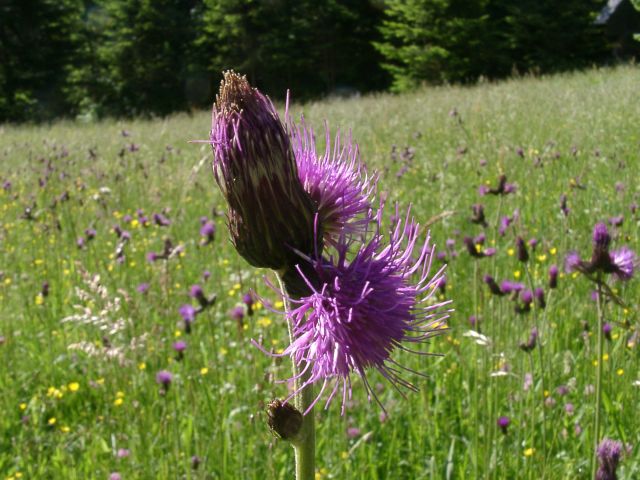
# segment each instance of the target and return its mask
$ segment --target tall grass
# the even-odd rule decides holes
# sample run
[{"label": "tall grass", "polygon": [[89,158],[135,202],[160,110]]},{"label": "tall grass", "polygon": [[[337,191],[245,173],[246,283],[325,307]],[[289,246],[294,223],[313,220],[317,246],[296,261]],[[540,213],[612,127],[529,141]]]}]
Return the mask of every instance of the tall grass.
[{"label": "tall grass", "polygon": [[[546,289],[547,269],[572,249],[588,253],[593,223],[624,214],[624,225],[615,229],[616,242],[640,250],[638,214],[631,214],[630,205],[640,199],[640,70],[634,66],[541,78],[524,78],[466,88],[440,87],[401,96],[381,95],[292,106],[294,119],[302,113],[321,139],[324,118],[332,131],[351,132],[370,171],[380,171],[379,190],[392,202],[408,205],[422,223],[443,212],[451,212],[429,226],[440,252],[451,238],[458,256],[447,253],[448,277],[445,296],[455,301],[450,333],[432,340],[431,351],[446,354],[438,359],[400,354],[400,362],[430,376],[414,379],[421,391],[404,399],[374,376],[389,416],[367,401],[363,386],[356,383],[353,400],[342,418],[337,408],[317,411],[318,477],[365,479],[420,478],[563,479],[589,478],[593,444],[594,392],[597,363],[603,362],[602,434],[630,445],[619,472],[622,480],[640,477],[638,398],[638,280],[612,286],[627,306],[602,305],[613,330],[602,359],[597,358],[596,306],[587,280],[562,273],[557,290]],[[0,192],[0,412],[0,478],[106,479],[114,471],[126,478],[292,478],[292,451],[268,434],[265,404],[286,391],[272,380],[288,377],[289,364],[268,358],[248,343],[252,337],[277,350],[286,346],[287,332],[279,317],[260,305],[240,324],[228,314],[250,288],[274,300],[262,277],[269,273],[252,269],[235,254],[225,231],[222,200],[211,177],[209,148],[185,142],[207,137],[211,118],[206,111],[159,120],[107,121],[96,124],[61,122],[44,126],[0,127],[0,180],[12,183]],[[547,308],[517,315],[509,298],[492,297],[482,279],[485,274],[545,287]],[[483,229],[469,222],[473,203],[484,203],[488,221],[486,246],[498,248],[494,258],[472,259],[463,246],[463,236],[477,236]],[[189,287],[198,282],[217,304],[198,315],[188,335],[177,309],[190,300]],[[515,194],[500,198],[478,196],[478,186],[495,183],[502,172],[518,187]],[[515,256],[515,235],[539,240],[526,267]],[[214,218],[219,231],[213,244],[200,246],[200,217]],[[146,261],[149,251],[162,252],[165,237],[185,249],[168,260]],[[173,382],[165,394],[154,379],[159,369],[173,372]],[[115,224],[131,233],[120,264]],[[537,325],[540,343],[529,354],[519,348]],[[500,216],[520,214],[504,236],[497,231]],[[153,223],[152,215],[163,210],[172,223],[164,228]],[[97,237],[78,249],[77,240],[91,226]],[[178,338],[188,343],[181,362],[171,346]],[[566,218],[560,210],[560,194],[567,195],[570,212]],[[506,435],[495,423],[500,415],[511,419]],[[479,317],[475,336],[470,336],[469,316]],[[79,312],[91,321],[61,321]],[[138,221],[137,208],[150,218],[148,227]],[[45,280],[51,286],[48,296],[38,295]],[[144,281],[151,285],[146,295],[135,290]],[[84,342],[84,350],[68,348]]]}]

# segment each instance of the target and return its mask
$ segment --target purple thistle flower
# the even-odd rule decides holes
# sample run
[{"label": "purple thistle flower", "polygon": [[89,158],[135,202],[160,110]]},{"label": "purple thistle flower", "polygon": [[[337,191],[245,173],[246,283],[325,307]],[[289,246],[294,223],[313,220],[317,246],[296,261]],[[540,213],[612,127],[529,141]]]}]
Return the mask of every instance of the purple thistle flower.
[{"label": "purple thistle flower", "polygon": [[120,473],[118,472],[112,472],[109,476],[109,480],[122,480],[122,477]]},{"label": "purple thistle flower", "polygon": [[600,249],[607,250],[611,241],[611,237],[604,223],[597,223],[594,228],[593,233],[593,243],[594,249]]},{"label": "purple thistle flower", "polygon": [[[321,383],[320,391],[305,415],[322,396],[328,385],[334,384],[326,403],[327,407],[340,388],[342,392],[342,414],[351,395],[351,373],[361,375],[366,391],[380,403],[366,376],[365,369],[375,368],[396,387],[402,387],[415,391],[416,387],[399,375],[400,369],[410,371],[390,358],[394,348],[406,349],[401,342],[409,342],[417,345],[444,331],[444,322],[450,311],[443,308],[451,302],[430,303],[445,268],[443,266],[433,277],[429,277],[432,258],[428,235],[421,247],[418,243],[419,229],[417,224],[399,222],[389,236],[390,245],[384,245],[380,231],[381,212],[377,217],[377,230],[371,239],[357,247],[344,236],[336,246],[338,257],[323,261],[314,261],[317,287],[298,269],[309,289],[309,294],[298,299],[291,298],[293,309],[287,313],[293,328],[294,341],[281,355],[291,357],[309,377],[298,389],[301,390],[314,383]],[[355,246],[352,259],[348,262],[347,253]],[[414,273],[418,275],[417,283],[410,280]]]},{"label": "purple thistle flower", "polygon": [[206,297],[202,288],[200,285],[195,284],[191,286],[189,296],[196,299],[203,308],[209,306],[209,301]]},{"label": "purple thistle flower", "polygon": [[257,90],[250,86],[245,77],[226,71],[212,113],[212,127],[210,139],[214,155],[213,167],[216,180],[229,206],[227,219],[232,241],[238,253],[254,266],[283,270],[286,283],[288,273],[295,276],[294,266],[299,260],[298,252],[309,256],[322,249],[316,232],[323,225],[315,225],[316,206],[299,181],[297,165],[290,139],[271,101]]},{"label": "purple thistle flower", "polygon": [[472,216],[470,217],[470,221],[475,224],[478,224],[487,227],[486,216],[485,218],[484,207],[482,204],[473,204],[472,207]]},{"label": "purple thistle flower", "polygon": [[85,241],[84,237],[79,237],[76,242],[77,248],[79,249],[83,249],[85,246]]},{"label": "purple thistle flower", "polygon": [[299,128],[288,118],[290,133],[298,171],[298,178],[304,189],[313,200],[317,207],[319,223],[322,227],[325,241],[330,244],[336,243],[342,234],[353,235],[362,235],[368,223],[368,216],[371,208],[370,201],[376,182],[368,178],[360,161],[358,146],[353,144],[350,135],[342,145],[339,131],[332,145],[329,129],[325,123],[325,154],[319,158],[316,151],[314,130],[306,127],[302,118]]},{"label": "purple thistle flower", "polygon": [[504,280],[500,285],[500,290],[501,290],[503,294],[509,294],[515,292],[519,292],[523,290],[524,289],[524,285],[522,283],[510,281],[511,280]]},{"label": "purple thistle flower", "polygon": [[559,271],[557,265],[554,264],[550,266],[549,271],[549,280],[548,285],[550,289],[554,289],[557,288],[557,284]]},{"label": "purple thistle flower", "polygon": [[617,476],[616,472],[622,452],[622,443],[620,442],[605,438],[600,443],[597,448],[596,452],[599,463],[598,469],[596,473],[596,480],[616,480]]},{"label": "purple thistle flower", "polygon": [[516,240],[516,244],[518,259],[520,262],[524,263],[528,262],[529,258],[529,255],[525,242],[522,237],[518,236]]},{"label": "purple thistle flower", "polygon": [[625,246],[611,252],[609,252],[609,246],[611,241],[611,237],[604,223],[599,223],[594,227],[593,236],[593,248],[591,260],[587,262],[580,259],[579,255],[575,252],[569,252],[565,261],[565,265],[568,272],[576,271],[589,275],[599,272],[606,274],[613,274],[618,280],[625,281],[630,280],[633,276],[637,260],[634,252]]},{"label": "purple thistle flower", "polygon": [[537,328],[533,327],[530,333],[530,335],[527,341],[520,344],[520,348],[524,351],[527,352],[531,352],[535,347],[537,343],[538,336],[538,332]]},{"label": "purple thistle flower", "polygon": [[566,217],[569,215],[570,209],[567,205],[567,198],[566,194],[562,194],[560,198],[560,208],[564,216]]},{"label": "purple thistle flower", "polygon": [[607,322],[608,323],[604,323],[602,327],[603,333],[605,337],[608,341],[611,341],[612,340],[611,333],[613,328],[611,324]]},{"label": "purple thistle flower", "polygon": [[529,247],[534,250],[537,246],[539,242],[538,239],[534,238],[531,238],[528,242]]},{"label": "purple thistle flower", "polygon": [[171,372],[164,370],[160,370],[156,375],[156,382],[162,386],[165,391],[168,390],[169,387],[173,379],[173,376]]},{"label": "purple thistle flower", "polygon": [[187,348],[187,344],[183,341],[177,341],[173,343],[172,347],[173,349],[176,353],[176,358],[179,362],[180,361],[184,358],[184,352]]},{"label": "purple thistle flower", "polygon": [[193,455],[191,458],[191,466],[193,470],[197,470],[199,467],[201,463],[201,459],[197,455]]},{"label": "purple thistle flower", "polygon": [[87,228],[84,232],[87,240],[92,240],[96,237],[97,233],[95,229],[91,228]]},{"label": "purple thistle flower", "polygon": [[147,253],[146,258],[149,263],[153,263],[159,259],[159,255],[155,252],[152,251]]},{"label": "purple thistle flower", "polygon": [[167,217],[160,213],[154,213],[153,216],[154,223],[159,226],[163,226],[163,227],[171,225],[171,222]]},{"label": "purple thistle flower", "polygon": [[205,270],[202,275],[204,281],[206,282],[211,276],[211,272],[207,270]]},{"label": "purple thistle flower", "polygon": [[636,256],[634,252],[627,247],[624,246],[611,252],[610,255],[611,261],[615,267],[615,271],[613,273],[615,277],[622,281],[630,280],[633,276],[636,262]]},{"label": "purple thistle flower", "polygon": [[44,281],[41,288],[41,295],[46,298],[49,294],[50,289],[50,285],[48,281]]},{"label": "purple thistle flower", "polygon": [[244,319],[245,312],[243,307],[238,305],[239,306],[233,307],[229,313],[229,314],[232,319],[238,322],[240,322]]},{"label": "purple thistle flower", "polygon": [[539,309],[544,309],[546,306],[545,296],[544,291],[541,287],[536,287],[534,291],[534,296],[538,305]]},{"label": "purple thistle flower", "polygon": [[147,294],[150,287],[150,284],[145,282],[143,282],[136,287],[137,292],[144,295]]},{"label": "purple thistle flower", "polygon": [[512,218],[508,216],[504,216],[500,218],[499,227],[499,233],[502,237],[503,236],[505,235],[506,231],[511,224],[512,222]]},{"label": "purple thistle flower", "polygon": [[185,327],[185,332],[190,333],[191,331],[191,325],[194,321],[197,313],[195,308],[190,304],[183,304],[179,309],[179,313],[183,319]]},{"label": "purple thistle flower", "polygon": [[498,285],[493,277],[489,275],[485,275],[483,278],[484,284],[485,282],[488,286],[492,294],[499,296],[502,296],[510,292],[506,292]]},{"label": "purple thistle flower", "polygon": [[609,225],[613,227],[618,227],[622,226],[624,220],[624,216],[622,215],[618,215],[620,216],[611,217],[608,221]]},{"label": "purple thistle flower", "polygon": [[213,242],[215,238],[216,228],[214,222],[207,221],[200,227],[200,234],[203,238],[201,245],[207,245]]},{"label": "purple thistle flower", "polygon": [[501,429],[502,433],[506,435],[507,433],[508,427],[510,424],[510,418],[506,416],[502,416],[497,419],[497,426]]},{"label": "purple thistle flower", "polygon": [[130,456],[130,450],[123,448],[119,448],[116,455],[119,458],[126,458]]}]

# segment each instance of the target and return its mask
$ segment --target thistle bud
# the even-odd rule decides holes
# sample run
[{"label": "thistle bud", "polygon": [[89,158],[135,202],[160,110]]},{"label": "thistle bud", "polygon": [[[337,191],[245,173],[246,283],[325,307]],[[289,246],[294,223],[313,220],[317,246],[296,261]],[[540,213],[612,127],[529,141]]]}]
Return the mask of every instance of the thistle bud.
[{"label": "thistle bud", "polygon": [[315,239],[322,239],[321,232],[314,232],[315,205],[299,181],[296,163],[290,140],[271,101],[251,86],[244,77],[228,70],[224,76],[213,110],[210,140],[213,148],[214,157],[213,168],[216,180],[229,205],[228,224],[233,244],[239,253],[253,266],[282,270],[290,269],[301,260],[296,251],[311,255],[321,250]]},{"label": "thistle bud", "polygon": [[528,262],[529,258],[529,256],[527,248],[525,243],[522,237],[517,237],[516,242],[517,252],[519,261],[524,263]]},{"label": "thistle bud", "polygon": [[273,434],[278,437],[285,440],[290,440],[298,434],[301,428],[303,420],[302,414],[294,407],[288,403],[283,403],[281,400],[277,399],[269,403],[267,410],[268,420],[268,424]]}]

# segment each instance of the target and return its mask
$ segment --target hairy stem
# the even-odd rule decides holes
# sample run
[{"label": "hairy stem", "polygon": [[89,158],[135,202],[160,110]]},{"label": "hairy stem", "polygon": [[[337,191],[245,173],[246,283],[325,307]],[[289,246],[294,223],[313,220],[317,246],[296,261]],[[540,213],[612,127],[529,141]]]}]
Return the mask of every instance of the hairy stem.
[{"label": "hairy stem", "polygon": [[597,289],[597,361],[596,384],[595,422],[594,423],[594,440],[592,458],[592,470],[594,480],[596,479],[597,467],[597,449],[599,442],[600,432],[601,414],[600,416],[602,397],[603,343],[604,340],[603,335],[604,313],[602,302],[602,298],[603,292],[601,275],[596,281]]},{"label": "hairy stem", "polygon": [[[295,455],[295,464],[296,480],[315,480],[315,425],[313,408],[303,417],[303,422],[299,433],[295,441],[292,441]],[[314,400],[314,390],[312,384],[306,387],[294,397],[294,407],[304,414]],[[310,373],[300,376],[300,369],[292,356],[292,369],[294,381],[293,390],[297,392],[308,379]],[[283,293],[285,309],[286,312],[290,311],[290,306],[286,294],[286,290],[280,275],[276,274],[280,288]],[[290,343],[294,342],[293,333],[293,327],[291,323],[287,321]]]}]

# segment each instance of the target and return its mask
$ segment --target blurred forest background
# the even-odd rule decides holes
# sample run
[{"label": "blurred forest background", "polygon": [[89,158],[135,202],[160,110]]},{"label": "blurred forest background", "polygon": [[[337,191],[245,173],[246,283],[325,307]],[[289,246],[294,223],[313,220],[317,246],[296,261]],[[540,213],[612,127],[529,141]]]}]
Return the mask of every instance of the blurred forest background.
[{"label": "blurred forest background", "polygon": [[635,55],[633,48],[623,52],[618,38],[598,18],[606,8],[619,8],[620,0],[330,0],[0,0],[0,122],[42,121],[63,116],[88,120],[110,116],[160,115],[210,106],[223,70],[236,69],[273,98],[282,98],[289,88],[297,101],[329,95],[349,95],[381,90],[404,91],[425,84],[477,82],[480,78],[491,80],[522,73],[545,73],[607,63]]}]

